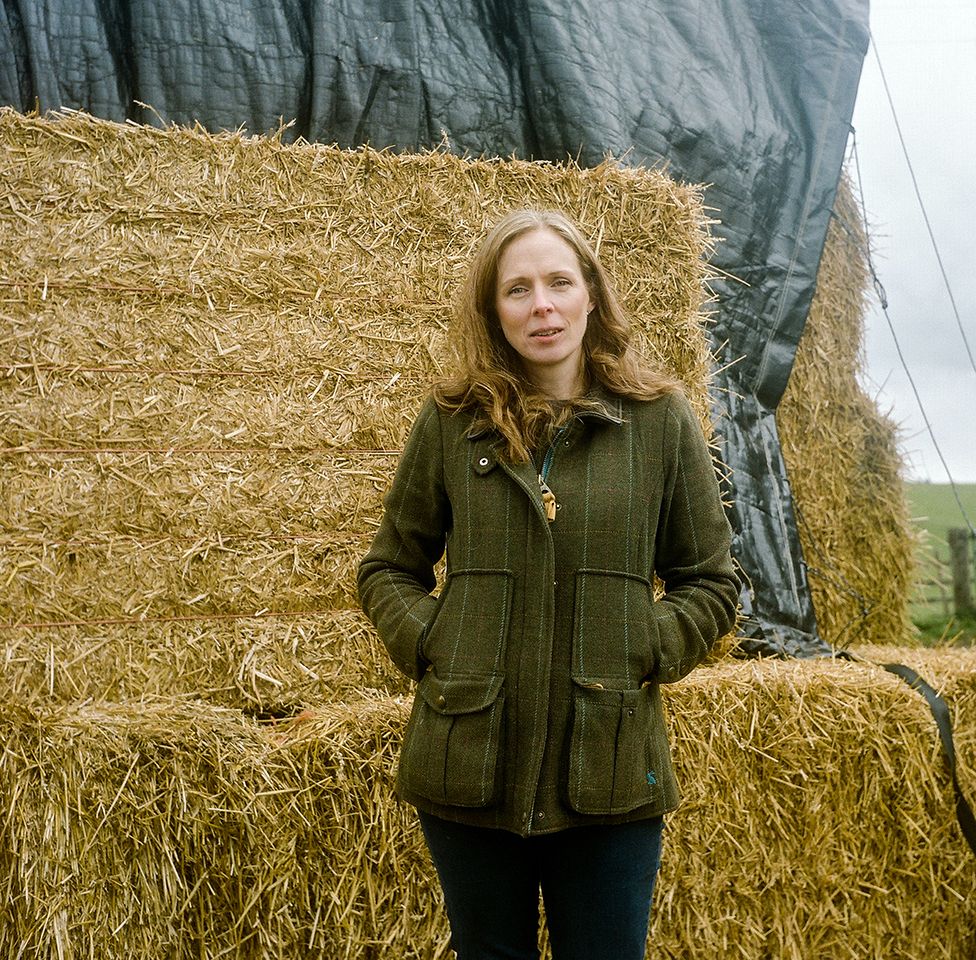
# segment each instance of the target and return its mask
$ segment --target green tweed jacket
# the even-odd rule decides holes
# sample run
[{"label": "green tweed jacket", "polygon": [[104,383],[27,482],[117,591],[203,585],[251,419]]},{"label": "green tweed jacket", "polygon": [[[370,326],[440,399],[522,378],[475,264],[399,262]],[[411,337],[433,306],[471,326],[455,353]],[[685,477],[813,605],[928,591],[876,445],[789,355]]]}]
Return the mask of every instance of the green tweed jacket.
[{"label": "green tweed jacket", "polygon": [[[554,520],[547,519],[536,466],[501,462],[494,433],[474,430],[470,415],[443,413],[430,399],[423,407],[401,456],[379,529],[358,573],[361,602],[398,667],[419,682],[399,761],[398,794],[413,805],[439,817],[531,835],[592,823],[611,823],[657,816],[679,804],[658,685],[678,680],[695,667],[733,623],[739,586],[729,553],[730,531],[719,497],[715,473],[699,423],[683,395],[677,393],[640,403],[604,393],[602,411],[581,413],[562,430],[548,452],[547,482],[558,503]],[[434,567],[447,547],[447,579],[437,596]],[[653,574],[665,585],[664,597],[654,600]]]}]

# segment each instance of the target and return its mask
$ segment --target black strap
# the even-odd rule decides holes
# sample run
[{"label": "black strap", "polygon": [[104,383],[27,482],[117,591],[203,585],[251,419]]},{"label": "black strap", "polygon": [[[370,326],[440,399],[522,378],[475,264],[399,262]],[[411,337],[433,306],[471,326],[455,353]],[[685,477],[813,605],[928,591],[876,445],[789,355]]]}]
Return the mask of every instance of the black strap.
[{"label": "black strap", "polygon": [[955,793],[957,818],[964,837],[973,853],[976,854],[976,818],[962,791],[957,775],[955,750],[953,741],[951,717],[946,701],[911,668],[902,664],[888,663],[879,665],[887,671],[898,676],[925,698],[936,721],[944,754],[948,764]]}]

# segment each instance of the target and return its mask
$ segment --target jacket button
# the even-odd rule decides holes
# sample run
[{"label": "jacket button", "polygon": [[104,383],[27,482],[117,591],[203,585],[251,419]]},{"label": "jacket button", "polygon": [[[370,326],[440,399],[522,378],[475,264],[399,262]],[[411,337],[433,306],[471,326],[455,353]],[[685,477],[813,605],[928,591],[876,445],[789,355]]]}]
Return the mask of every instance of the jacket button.
[{"label": "jacket button", "polygon": [[483,467],[487,466],[489,462],[488,458],[486,457],[482,457],[479,461],[479,465]]},{"label": "jacket button", "polygon": [[437,698],[437,702],[439,706],[444,707],[446,704],[446,697],[443,695],[439,695]]},{"label": "jacket button", "polygon": [[544,820],[546,815],[545,816],[545,811],[539,811],[536,816],[538,820]]}]

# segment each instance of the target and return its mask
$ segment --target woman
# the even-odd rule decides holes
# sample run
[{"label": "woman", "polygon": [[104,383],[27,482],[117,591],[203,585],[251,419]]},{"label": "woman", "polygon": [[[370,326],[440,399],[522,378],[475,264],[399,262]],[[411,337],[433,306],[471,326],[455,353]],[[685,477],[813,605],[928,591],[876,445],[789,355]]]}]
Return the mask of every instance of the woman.
[{"label": "woman", "polygon": [[[679,803],[658,687],[686,675],[733,625],[738,585],[729,554],[730,534],[701,428],[676,382],[639,364],[629,346],[629,325],[601,263],[574,224],[559,212],[518,211],[502,218],[475,254],[463,293],[458,326],[459,371],[423,407],[401,457],[378,533],[359,570],[362,603],[398,667],[419,683],[399,763],[398,794],[417,808],[444,894],[458,960],[536,957],[540,887],[554,960],[642,959],[665,814]],[[447,580],[436,598],[434,567],[447,548]],[[665,595],[654,600],[653,574],[664,582]]]}]

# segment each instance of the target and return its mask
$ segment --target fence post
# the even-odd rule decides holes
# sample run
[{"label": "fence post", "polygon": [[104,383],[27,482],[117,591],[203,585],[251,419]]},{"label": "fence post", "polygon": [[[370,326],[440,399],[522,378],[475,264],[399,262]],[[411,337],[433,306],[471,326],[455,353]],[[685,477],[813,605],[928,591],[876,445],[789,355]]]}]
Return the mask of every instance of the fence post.
[{"label": "fence post", "polygon": [[973,616],[976,612],[974,607],[971,586],[971,572],[973,566],[971,560],[971,545],[972,537],[970,531],[964,528],[952,528],[947,531],[953,586],[953,597],[956,616]]}]

